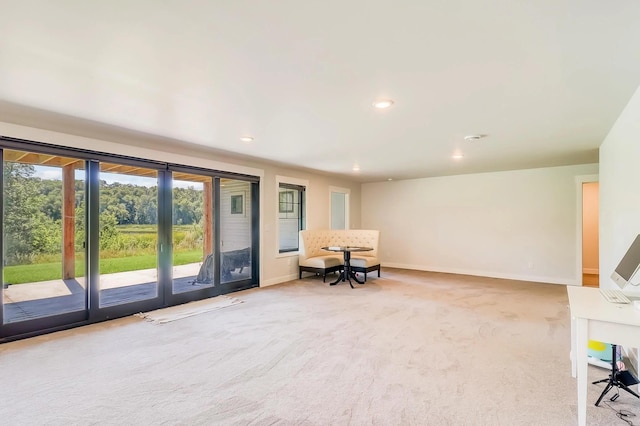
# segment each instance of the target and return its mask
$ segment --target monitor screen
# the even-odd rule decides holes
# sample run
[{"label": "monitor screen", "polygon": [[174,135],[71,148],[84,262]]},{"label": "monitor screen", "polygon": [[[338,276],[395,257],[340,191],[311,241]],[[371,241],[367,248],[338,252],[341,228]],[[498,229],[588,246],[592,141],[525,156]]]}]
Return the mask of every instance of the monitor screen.
[{"label": "monitor screen", "polygon": [[622,289],[628,284],[640,266],[640,233],[635,239],[616,268],[611,277],[616,284]]}]

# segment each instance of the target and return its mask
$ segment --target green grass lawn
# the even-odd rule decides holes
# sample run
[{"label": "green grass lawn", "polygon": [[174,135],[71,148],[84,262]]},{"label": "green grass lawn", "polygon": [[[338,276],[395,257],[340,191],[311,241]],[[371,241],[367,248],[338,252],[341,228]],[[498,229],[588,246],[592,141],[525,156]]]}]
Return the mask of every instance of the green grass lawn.
[{"label": "green grass lawn", "polygon": [[[4,267],[4,283],[13,284],[29,283],[50,280],[61,279],[62,269],[61,262],[52,262],[48,263],[44,263],[24,265],[8,266]],[[100,260],[100,273],[103,274],[156,268],[157,264],[157,256],[154,254],[147,254],[136,256],[105,258]],[[174,253],[174,266],[198,262],[202,262],[202,250],[194,250],[192,251],[183,251]],[[81,258],[76,260],[76,277],[80,277],[84,276],[84,262]]]},{"label": "green grass lawn", "polygon": [[[158,225],[148,224],[146,225],[117,225],[116,228],[120,233],[127,234],[157,234],[158,230]],[[177,225],[173,224],[172,227],[173,232],[181,232],[183,233],[193,229],[195,225]]]}]

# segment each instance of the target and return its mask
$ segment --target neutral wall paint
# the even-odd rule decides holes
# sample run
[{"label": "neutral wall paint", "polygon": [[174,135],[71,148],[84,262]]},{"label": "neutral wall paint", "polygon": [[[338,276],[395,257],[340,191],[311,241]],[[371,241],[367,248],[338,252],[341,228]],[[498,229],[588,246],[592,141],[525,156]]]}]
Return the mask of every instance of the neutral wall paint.
[{"label": "neutral wall paint", "polygon": [[578,217],[576,176],[598,173],[598,164],[583,165],[443,177],[366,184],[362,185],[362,228],[380,230],[381,262],[386,266],[574,285],[581,283],[581,277],[576,277],[577,229]]},{"label": "neutral wall paint", "polygon": [[340,187],[349,189],[352,196],[350,200],[350,222],[354,228],[360,227],[360,184],[347,180],[295,169],[290,169],[256,161],[246,161],[207,153],[205,148],[197,152],[178,147],[159,149],[147,146],[139,146],[142,142],[134,139],[111,142],[107,138],[103,139],[85,137],[10,123],[0,122],[0,135],[69,147],[73,147],[160,161],[253,175],[261,177],[260,190],[260,285],[265,286],[287,281],[297,278],[297,254],[293,253],[283,256],[278,253],[278,240],[276,223],[278,216],[278,197],[276,179],[277,175],[306,180],[310,183],[307,188],[307,229],[330,228],[330,187]]},{"label": "neutral wall paint", "polygon": [[590,274],[598,274],[599,262],[599,214],[598,210],[599,200],[599,182],[589,182],[583,184],[583,241],[582,252],[583,272]]},{"label": "neutral wall paint", "polygon": [[[640,87],[619,117],[600,147],[600,271],[601,275],[600,287],[615,288],[609,277],[635,237],[640,233],[640,173],[639,169],[640,159]],[[630,288],[635,292],[640,293],[640,288]],[[636,276],[634,282],[640,282],[640,277]]]},{"label": "neutral wall paint", "polygon": [[[637,169],[640,158],[640,86],[619,117],[600,147],[600,275],[600,288],[617,288],[610,278],[612,272],[640,230],[640,174]],[[624,351],[631,360],[636,372],[640,371],[640,357],[638,357],[638,349],[625,347]],[[627,286],[624,292],[640,294],[640,288]],[[631,282],[640,283],[640,277],[636,276]]]}]

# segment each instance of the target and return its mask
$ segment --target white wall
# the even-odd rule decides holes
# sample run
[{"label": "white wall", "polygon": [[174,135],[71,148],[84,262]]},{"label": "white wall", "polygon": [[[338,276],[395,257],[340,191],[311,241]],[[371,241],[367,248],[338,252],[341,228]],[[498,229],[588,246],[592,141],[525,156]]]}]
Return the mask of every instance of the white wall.
[{"label": "white wall", "polygon": [[[636,235],[640,233],[640,173],[638,166],[640,159],[640,88],[638,88],[603,142],[600,148],[600,286],[606,288],[615,288],[610,276]],[[631,360],[636,372],[640,371],[640,361],[637,348],[623,348]],[[626,287],[625,292],[640,293],[640,289]],[[631,282],[637,283],[640,279],[637,275]]]},{"label": "white wall", "polygon": [[583,165],[466,175],[366,184],[362,185],[362,228],[381,230],[380,244],[382,265],[386,266],[565,284],[580,284],[581,277],[576,277],[578,228],[577,187],[574,176],[598,173],[598,164]]},{"label": "white wall", "polygon": [[[613,284],[609,277],[623,255],[640,230],[640,87],[633,96],[600,147],[600,286],[613,288]],[[640,280],[637,276],[635,282]]]},{"label": "white wall", "polygon": [[91,138],[10,123],[0,122],[0,135],[35,141],[154,160],[246,174],[261,177],[260,190],[260,286],[270,285],[298,278],[297,254],[291,253],[285,256],[279,254],[276,222],[278,217],[278,198],[276,176],[280,175],[309,181],[306,191],[307,203],[307,228],[330,228],[330,187],[341,187],[349,189],[351,194],[350,221],[357,228],[360,224],[360,184],[346,180],[301,170],[284,168],[256,161],[241,160],[212,153],[204,148],[198,150],[167,146],[160,148],[142,140],[133,138],[128,140],[119,133],[117,142],[111,142],[109,128],[104,138],[98,134],[100,129],[94,131]]}]

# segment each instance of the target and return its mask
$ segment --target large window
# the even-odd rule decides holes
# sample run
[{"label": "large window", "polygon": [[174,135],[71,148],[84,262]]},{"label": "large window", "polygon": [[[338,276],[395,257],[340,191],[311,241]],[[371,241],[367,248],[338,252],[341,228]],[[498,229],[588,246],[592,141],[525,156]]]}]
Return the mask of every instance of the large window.
[{"label": "large window", "polygon": [[298,239],[299,231],[305,229],[305,186],[280,182],[278,188],[278,218],[279,240],[279,253],[299,251],[299,240]]}]

